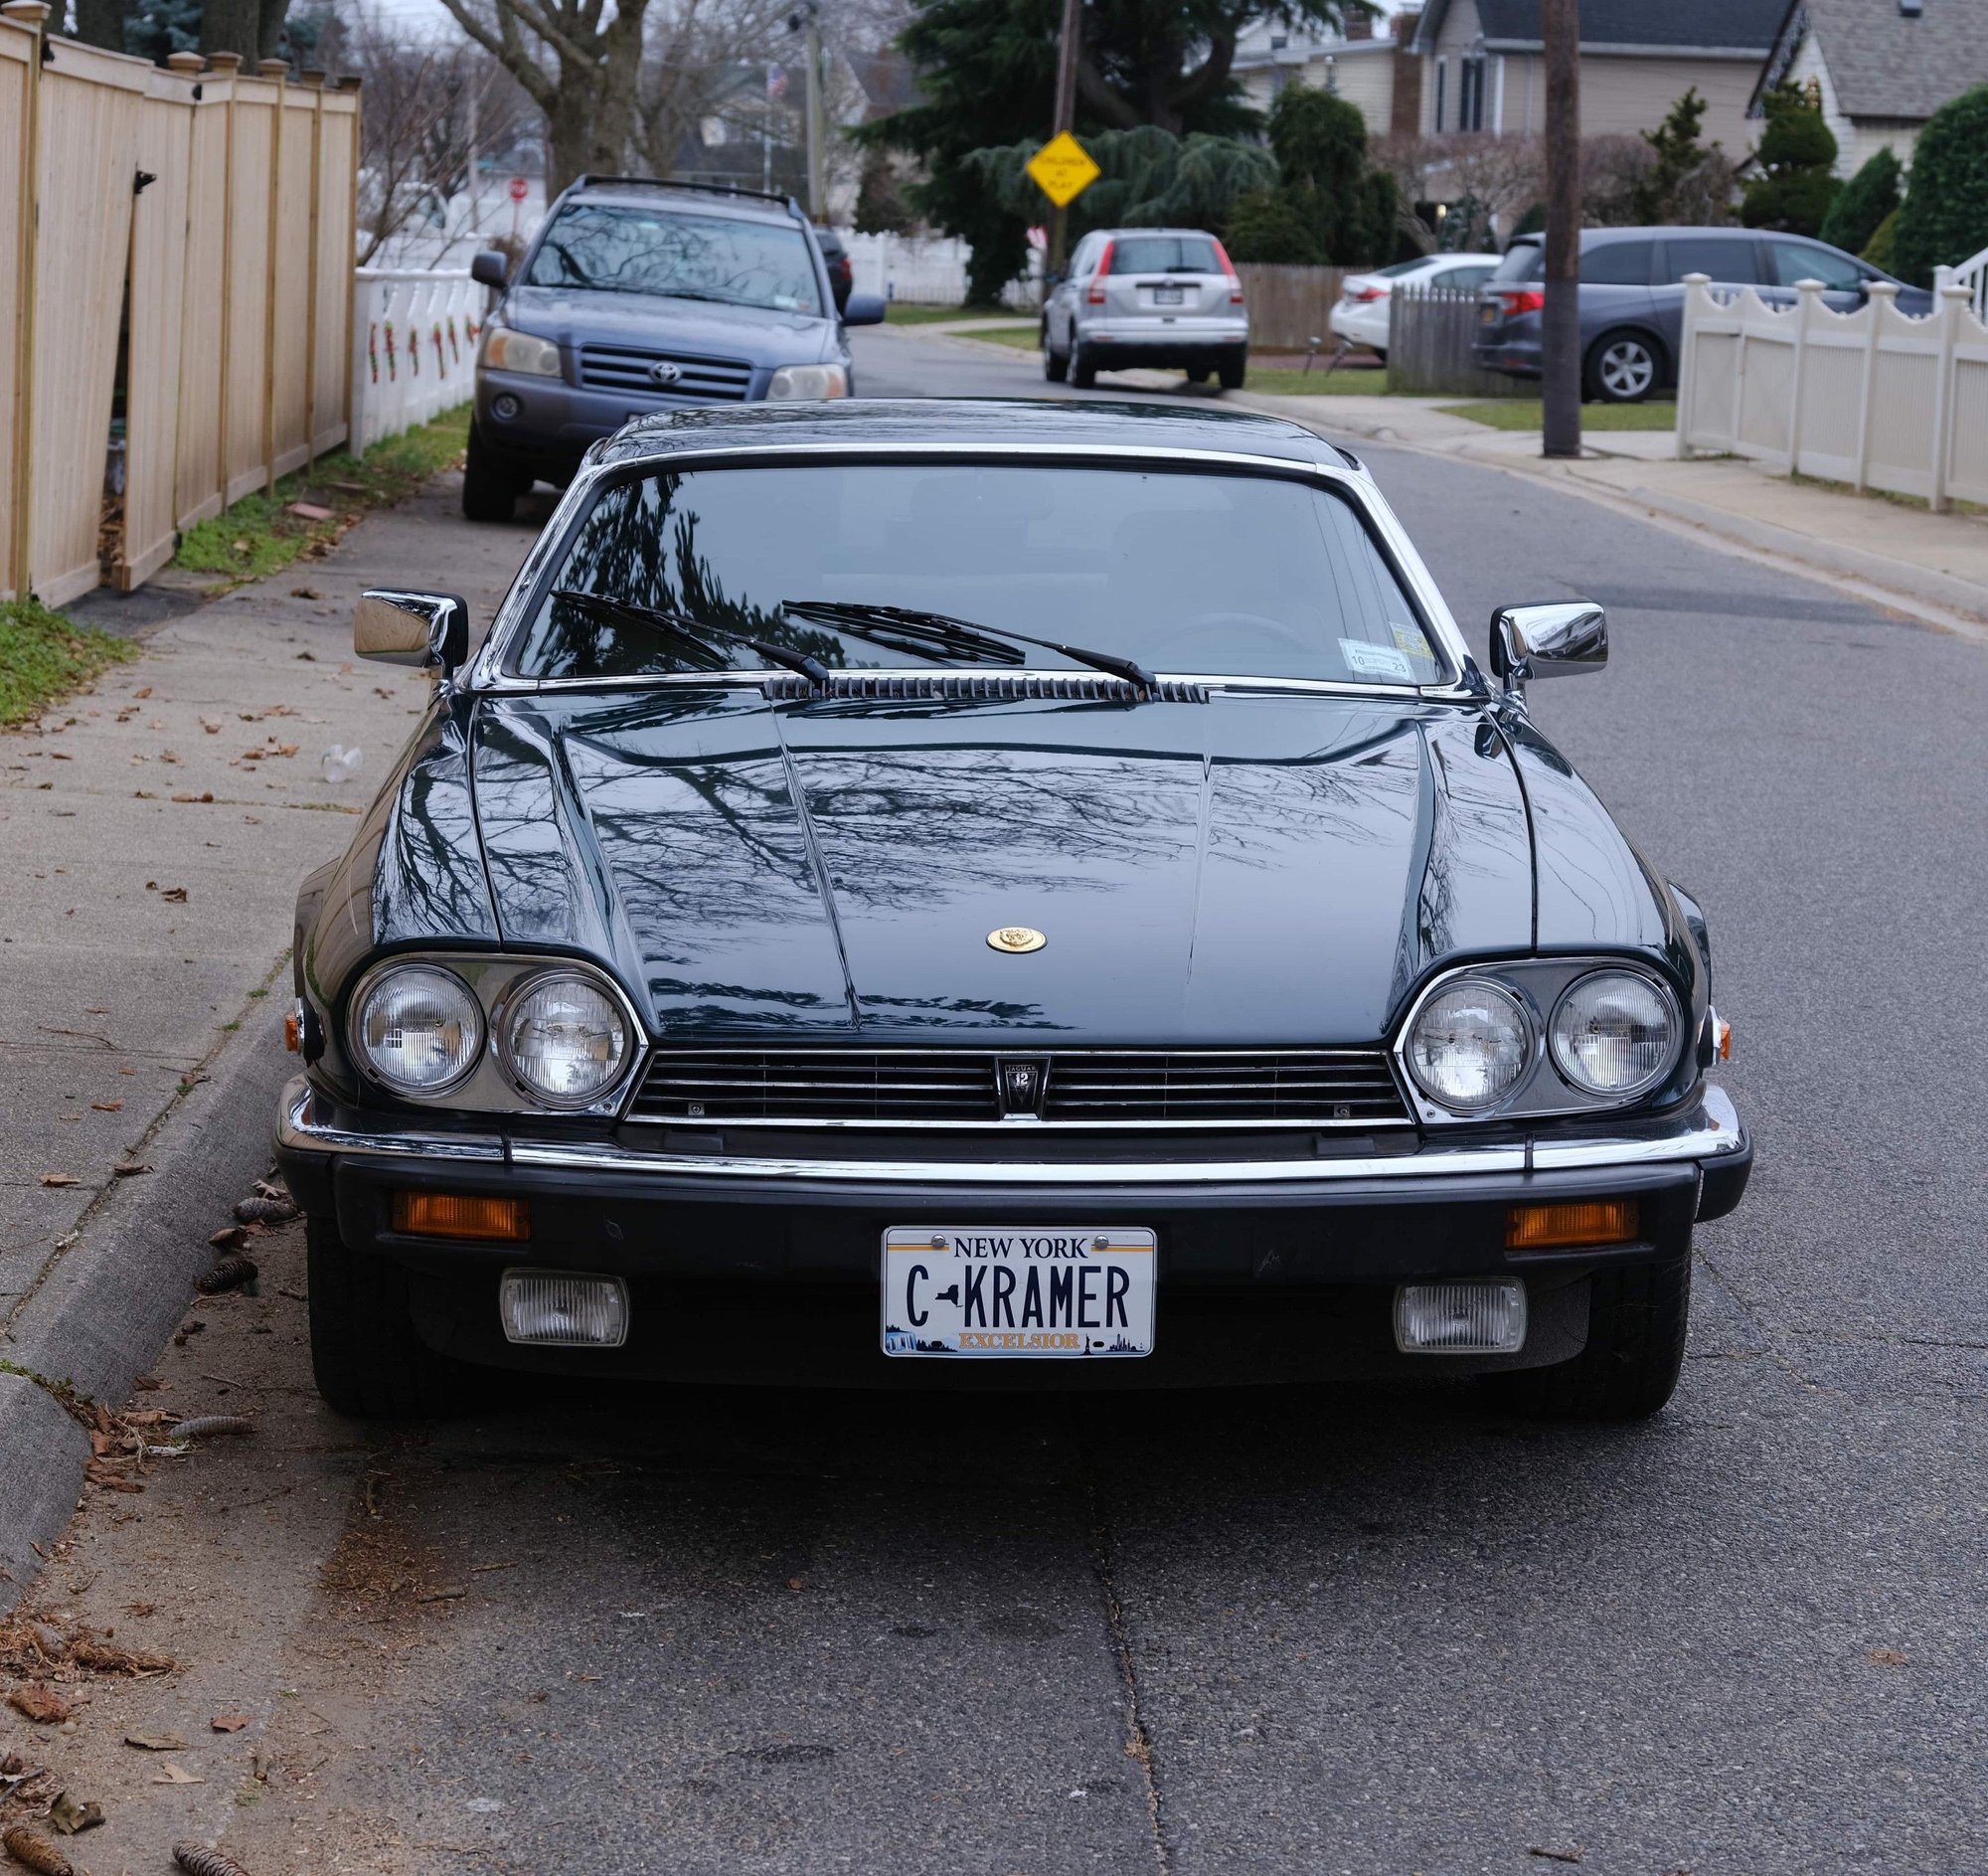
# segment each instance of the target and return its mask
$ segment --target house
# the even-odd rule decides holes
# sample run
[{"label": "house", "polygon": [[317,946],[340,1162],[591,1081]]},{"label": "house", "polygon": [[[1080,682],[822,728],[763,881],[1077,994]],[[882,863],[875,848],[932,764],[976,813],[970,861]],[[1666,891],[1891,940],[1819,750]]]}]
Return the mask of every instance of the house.
[{"label": "house", "polygon": [[1782,81],[1817,85],[1825,120],[1839,143],[1837,174],[1848,177],[1885,146],[1908,164],[1919,129],[1937,108],[1961,92],[1988,80],[1988,0],[1786,0],[1785,15],[1750,101],[1753,116],[1761,115],[1760,94]]},{"label": "house", "polygon": [[[1693,86],[1708,102],[1701,134],[1737,158],[1753,145],[1759,128],[1747,116],[1761,68],[1781,29],[1789,0],[1580,0],[1580,125],[1583,136],[1629,134],[1658,127],[1676,99]],[[1535,134],[1544,129],[1545,82],[1541,0],[1427,0],[1412,45],[1422,65],[1420,130],[1428,136],[1478,131],[1493,135]],[[1897,4],[1897,0],[1838,0],[1847,9]],[[1959,0],[1925,0],[1928,5],[1957,4]]]},{"label": "house", "polygon": [[1303,31],[1273,19],[1259,19],[1240,35],[1231,70],[1251,106],[1265,111],[1278,93],[1293,84],[1333,91],[1360,107],[1370,136],[1416,131],[1419,125],[1421,65],[1409,50],[1418,15],[1412,10],[1397,15],[1388,34],[1377,36],[1372,15],[1350,17],[1342,35]]}]

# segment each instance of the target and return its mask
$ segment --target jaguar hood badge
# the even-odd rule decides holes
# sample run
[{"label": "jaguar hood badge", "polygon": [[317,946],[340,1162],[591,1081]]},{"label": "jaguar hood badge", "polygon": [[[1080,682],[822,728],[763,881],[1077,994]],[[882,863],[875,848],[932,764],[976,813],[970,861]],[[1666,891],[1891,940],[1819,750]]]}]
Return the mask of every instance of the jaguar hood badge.
[{"label": "jaguar hood badge", "polygon": [[992,948],[1009,953],[1026,953],[1042,949],[1048,940],[1041,931],[1023,927],[1006,927],[988,933],[986,941]]}]

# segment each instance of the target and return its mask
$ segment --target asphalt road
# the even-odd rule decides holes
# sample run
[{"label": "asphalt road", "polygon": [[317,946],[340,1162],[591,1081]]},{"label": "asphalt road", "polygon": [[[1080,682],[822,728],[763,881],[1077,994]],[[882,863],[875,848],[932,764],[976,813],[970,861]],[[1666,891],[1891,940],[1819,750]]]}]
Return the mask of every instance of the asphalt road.
[{"label": "asphalt road", "polygon": [[[1525,1872],[1557,1856],[1607,1876],[1988,1869],[1987,1290],[1982,1274],[1988,777],[1979,756],[1983,650],[1500,471],[1377,448],[1365,452],[1476,641],[1494,602],[1588,594],[1610,606],[1615,663],[1600,679],[1536,691],[1537,714],[1659,864],[1711,910],[1720,1007],[1738,1031],[1729,1084],[1758,1137],[1758,1172],[1740,1213],[1701,1232],[1692,1355],[1673,1409],[1645,1427],[1571,1431],[1487,1419],[1467,1393],[1290,1391],[1134,1401],[943,1402],[656,1390],[521,1396],[510,1410],[360,1441],[308,1401],[296,1300],[278,1285],[224,1324],[244,1352],[174,1353],[183,1411],[216,1374],[244,1381],[273,1419],[259,1457],[231,1450],[143,1502],[154,1523],[89,1536],[91,1568],[234,1583],[262,1609],[210,1635],[211,1664],[260,1714],[276,1772],[230,1828],[250,1868],[815,1872]],[[1036,367],[887,330],[859,336],[861,387],[870,394],[1037,392]],[[288,1495],[249,1528],[201,1511],[233,1492],[248,1505],[273,1464]]]}]

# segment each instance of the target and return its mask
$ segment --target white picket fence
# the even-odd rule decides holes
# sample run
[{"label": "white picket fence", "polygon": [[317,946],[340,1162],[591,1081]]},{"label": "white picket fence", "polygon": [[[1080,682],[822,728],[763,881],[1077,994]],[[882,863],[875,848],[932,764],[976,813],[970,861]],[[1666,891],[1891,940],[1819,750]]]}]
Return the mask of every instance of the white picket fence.
[{"label": "white picket fence", "polygon": [[1976,317],[1988,324],[1988,248],[1954,267],[1936,266],[1934,276],[1935,290],[1954,284],[1964,288]]},{"label": "white picket fence", "polygon": [[[965,301],[971,245],[957,238],[929,237],[919,238],[838,231],[852,262],[852,290],[920,305],[959,306]],[[1027,274],[1009,283],[1002,294],[1005,305],[1033,312],[1041,298],[1036,278],[1041,266],[1040,255],[1032,249]]]},{"label": "white picket fence", "polygon": [[1941,511],[1954,499],[1988,503],[1988,325],[1969,302],[1975,290],[1960,280],[1941,284],[1933,314],[1916,319],[1898,312],[1896,284],[1875,282],[1867,304],[1842,314],[1823,304],[1821,282],[1800,281],[1794,306],[1770,306],[1749,288],[1714,288],[1706,274],[1687,275],[1679,399],[1678,454],[1721,450],[1763,461],[1780,470],[1917,496]]},{"label": "white picket fence", "polygon": [[462,270],[360,269],[355,274],[349,448],[356,457],[375,444],[400,433],[470,398],[473,392],[475,351],[489,294]]}]

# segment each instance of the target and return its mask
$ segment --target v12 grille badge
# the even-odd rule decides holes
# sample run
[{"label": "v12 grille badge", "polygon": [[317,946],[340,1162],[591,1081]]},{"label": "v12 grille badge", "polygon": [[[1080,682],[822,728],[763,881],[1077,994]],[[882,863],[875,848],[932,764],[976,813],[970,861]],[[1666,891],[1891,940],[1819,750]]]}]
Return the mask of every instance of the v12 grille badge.
[{"label": "v12 grille badge", "polygon": [[1043,948],[1047,942],[1046,935],[1037,930],[1017,926],[998,929],[988,934],[986,941],[992,948],[1009,953],[1029,953]]}]

